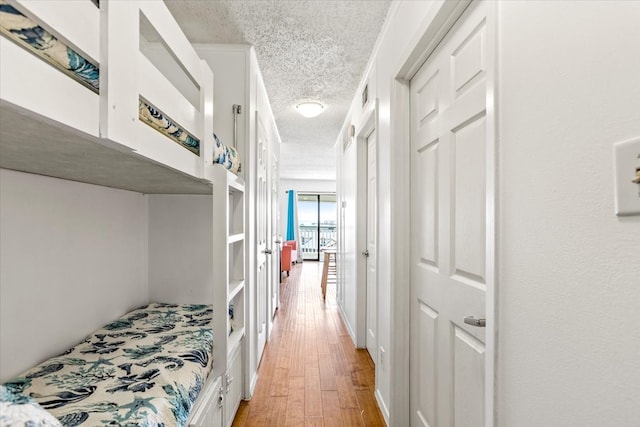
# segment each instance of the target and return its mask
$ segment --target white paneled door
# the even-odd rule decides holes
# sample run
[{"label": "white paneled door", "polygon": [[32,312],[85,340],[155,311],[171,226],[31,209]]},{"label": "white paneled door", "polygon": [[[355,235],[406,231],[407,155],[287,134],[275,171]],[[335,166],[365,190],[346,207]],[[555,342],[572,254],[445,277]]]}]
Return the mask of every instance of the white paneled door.
[{"label": "white paneled door", "polygon": [[271,189],[270,190],[270,230],[272,255],[269,260],[270,267],[269,282],[269,292],[268,329],[268,335],[270,335],[273,327],[273,319],[279,304],[279,286],[281,270],[280,269],[280,258],[277,253],[280,249],[281,244],[278,227],[279,218],[278,215],[278,196],[279,180],[278,157],[273,146],[274,142],[270,140],[271,144],[270,149],[271,156],[270,173],[269,180]]},{"label": "white paneled door", "polygon": [[257,348],[257,360],[260,360],[267,338],[267,320],[268,282],[269,278],[268,271],[267,257],[271,255],[271,250],[268,246],[270,239],[268,228],[270,214],[268,204],[269,190],[267,184],[267,146],[268,142],[266,132],[258,114],[256,112],[257,136],[257,164],[256,201],[256,233],[257,239],[256,252],[256,294]]},{"label": "white paneled door", "polygon": [[473,2],[411,81],[411,287],[410,402],[412,426],[447,427],[491,427],[492,411],[492,376],[493,351],[487,358],[487,340],[493,329],[486,329],[488,298],[493,296],[494,230],[494,172],[493,109],[487,107],[492,100],[491,70],[493,46],[489,43],[492,27],[488,4]]},{"label": "white paneled door", "polygon": [[366,279],[367,283],[366,288],[367,299],[366,318],[366,347],[374,363],[377,363],[377,287],[376,260],[377,256],[376,243],[377,243],[376,192],[377,185],[376,178],[376,132],[375,130],[367,137],[367,212],[366,235]]}]

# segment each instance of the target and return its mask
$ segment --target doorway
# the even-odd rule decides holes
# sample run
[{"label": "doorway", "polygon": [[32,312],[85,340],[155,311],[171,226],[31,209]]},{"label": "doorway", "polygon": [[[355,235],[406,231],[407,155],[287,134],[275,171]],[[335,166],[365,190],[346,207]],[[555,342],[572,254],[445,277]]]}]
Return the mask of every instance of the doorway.
[{"label": "doorway", "polygon": [[337,218],[336,193],[298,193],[298,211],[300,235],[300,242],[303,260],[320,261],[323,249],[336,249],[337,237]]}]

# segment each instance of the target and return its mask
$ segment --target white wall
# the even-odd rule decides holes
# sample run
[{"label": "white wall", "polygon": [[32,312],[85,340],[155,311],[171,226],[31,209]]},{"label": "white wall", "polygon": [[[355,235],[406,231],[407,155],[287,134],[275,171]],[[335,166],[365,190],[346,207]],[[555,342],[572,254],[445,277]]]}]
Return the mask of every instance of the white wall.
[{"label": "white wall", "polygon": [[[161,302],[207,304],[214,302],[213,288],[214,284],[213,251],[213,238],[225,239],[224,228],[216,226],[214,235],[212,195],[149,195],[149,300]],[[221,275],[216,282],[221,286],[226,286]]]},{"label": "white wall", "polygon": [[147,197],[137,193],[0,169],[0,381],[5,381],[45,359],[54,356],[79,342],[84,336],[128,311],[147,302]]},{"label": "white wall", "polygon": [[637,426],[640,418],[640,309],[640,217],[621,219],[614,215],[612,143],[640,135],[640,56],[638,52],[640,37],[640,2],[576,2],[499,2],[500,59],[499,72],[500,149],[499,326],[498,405],[499,427]]},{"label": "white wall", "polygon": [[333,145],[327,145],[308,141],[298,142],[287,141],[282,145],[281,156],[282,162],[281,177],[285,179],[296,180],[301,178],[309,180],[330,180],[335,181],[336,177],[336,162],[335,149]]}]

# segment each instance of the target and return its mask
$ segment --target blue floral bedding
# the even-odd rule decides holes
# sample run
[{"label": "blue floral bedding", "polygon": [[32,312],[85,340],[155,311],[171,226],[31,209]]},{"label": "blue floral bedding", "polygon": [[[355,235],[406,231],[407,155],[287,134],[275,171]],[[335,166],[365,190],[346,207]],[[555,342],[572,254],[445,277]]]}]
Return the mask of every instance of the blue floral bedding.
[{"label": "blue floral bedding", "polygon": [[35,22],[4,1],[0,0],[0,31],[8,38],[36,55],[95,92],[99,92],[99,68]]},{"label": "blue floral bedding", "polygon": [[240,158],[236,149],[232,147],[226,145],[222,143],[219,139],[216,134],[212,134],[215,141],[214,153],[213,160],[214,163],[221,164],[227,169],[236,174],[240,172],[241,168]]},{"label": "blue floral bedding", "polygon": [[213,335],[211,325],[213,311],[211,305],[184,305],[153,303],[129,313],[92,334],[75,347],[60,355],[46,361],[4,384],[9,393],[32,399],[54,416],[65,426],[124,426],[185,426],[190,411],[212,368]]},{"label": "blue floral bedding", "polygon": [[200,141],[178,125],[156,108],[141,97],[139,99],[139,120],[171,139],[183,146],[197,155],[200,155]]},{"label": "blue floral bedding", "polygon": [[22,394],[16,394],[12,392],[3,385],[0,385],[0,425],[4,427],[60,427],[61,425],[59,421],[39,405],[31,398]]}]

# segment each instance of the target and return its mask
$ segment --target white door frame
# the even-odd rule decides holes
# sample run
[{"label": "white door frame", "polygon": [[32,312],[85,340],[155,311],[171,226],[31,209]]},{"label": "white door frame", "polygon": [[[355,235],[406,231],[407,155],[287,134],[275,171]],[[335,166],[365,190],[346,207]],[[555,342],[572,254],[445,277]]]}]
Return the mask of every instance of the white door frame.
[{"label": "white door frame", "polygon": [[[409,370],[410,344],[410,247],[410,159],[410,81],[473,0],[463,0],[454,2],[444,1],[428,15],[399,62],[391,84],[391,141],[395,142],[390,154],[391,170],[391,252],[392,256],[391,269],[392,284],[391,289],[391,346],[390,358],[391,380],[390,425],[410,425],[410,374]],[[496,320],[496,289],[497,283],[495,263],[497,255],[495,243],[497,194],[496,157],[496,80],[497,22],[496,3],[490,9],[493,31],[489,32],[488,45],[493,47],[487,59],[487,64],[492,64],[487,75],[487,87],[494,95],[487,106],[487,135],[493,143],[488,145],[487,187],[493,189],[493,194],[488,194],[486,235],[494,237],[488,242],[487,257],[491,256],[491,262],[487,262],[486,341],[485,384],[485,427],[496,426],[495,414],[496,336],[498,331]]]},{"label": "white door frame", "polygon": [[[357,195],[358,193],[356,212],[357,223],[356,232],[357,283],[356,292],[356,348],[366,348],[366,327],[367,309],[366,305],[367,285],[367,260],[361,253],[366,249],[367,223],[367,140],[373,131],[378,129],[378,99],[375,99],[363,113],[361,123],[361,128],[356,136],[357,150]],[[379,145],[376,138],[376,158],[378,154]],[[376,196],[378,196],[379,185],[376,181]],[[376,174],[379,175],[379,166],[376,162]],[[378,271],[378,261],[376,257],[376,275]],[[376,235],[378,235],[378,224],[376,224]]]}]

